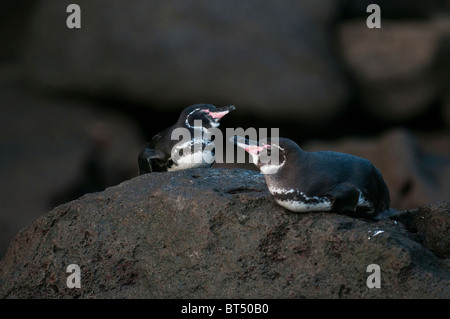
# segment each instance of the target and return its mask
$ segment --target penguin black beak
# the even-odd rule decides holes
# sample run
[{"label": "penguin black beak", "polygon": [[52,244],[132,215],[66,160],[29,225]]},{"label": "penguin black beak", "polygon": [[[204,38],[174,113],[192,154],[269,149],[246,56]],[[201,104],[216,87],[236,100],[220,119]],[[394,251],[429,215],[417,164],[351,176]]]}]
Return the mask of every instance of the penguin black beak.
[{"label": "penguin black beak", "polygon": [[234,105],[230,105],[224,107],[215,109],[214,111],[210,111],[208,112],[211,117],[217,121],[219,120],[230,112],[236,109]]},{"label": "penguin black beak", "polygon": [[235,106],[233,105],[227,105],[229,106],[225,106],[217,109],[218,112],[227,111],[229,112],[235,110]]}]

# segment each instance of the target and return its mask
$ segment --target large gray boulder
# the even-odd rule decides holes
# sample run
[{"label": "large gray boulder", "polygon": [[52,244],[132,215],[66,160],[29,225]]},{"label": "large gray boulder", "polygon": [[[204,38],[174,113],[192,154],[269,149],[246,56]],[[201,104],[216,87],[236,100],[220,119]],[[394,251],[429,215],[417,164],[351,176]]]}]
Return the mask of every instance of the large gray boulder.
[{"label": "large gray boulder", "polygon": [[127,118],[105,109],[96,108],[94,103],[51,96],[45,96],[26,89],[19,85],[11,83],[0,83],[0,98],[2,111],[0,121],[0,259],[4,254],[11,240],[17,232],[56,205],[76,198],[88,192],[99,191],[137,175],[137,155],[144,142],[135,124]]},{"label": "large gray boulder", "polygon": [[348,96],[348,86],[332,48],[331,37],[327,36],[330,23],[336,18],[338,1],[284,1],[280,3],[269,1],[248,1],[240,2],[187,0],[165,1],[82,0],[75,2],[81,7],[81,29],[66,28],[66,8],[72,1],[44,0],[40,4],[31,24],[31,31],[24,51],[25,71],[31,83],[41,87],[63,91],[114,97],[147,104],[159,108],[171,105],[188,105],[203,101],[217,105],[233,104],[250,114],[269,115],[273,118],[295,119],[308,123],[323,123],[334,117],[341,109]]},{"label": "large gray boulder", "polygon": [[376,138],[361,137],[357,136],[347,137],[334,141],[310,141],[302,145],[305,150],[312,151],[319,151],[328,150],[348,153],[369,159],[382,172],[384,179],[390,190],[391,206],[400,210],[411,209],[426,205],[427,203],[448,200],[450,192],[450,144],[449,134],[445,132],[437,134],[421,135],[402,128],[388,130]]},{"label": "large gray boulder", "polygon": [[356,19],[343,22],[339,25],[337,36],[344,63],[354,79],[360,95],[361,105],[371,114],[384,121],[391,122],[404,122],[422,115],[433,106],[436,100],[443,100],[448,92],[448,75],[450,71],[448,60],[450,52],[449,40],[450,36],[450,19],[445,16],[426,20],[399,21],[383,19],[380,29],[371,29],[367,27],[365,19]]},{"label": "large gray boulder", "polygon": [[[12,242],[6,255],[0,263],[0,298],[277,298],[450,298],[449,279],[450,270],[448,259],[442,258],[442,249],[437,255],[433,251],[435,241],[428,241],[426,246],[398,220],[367,220],[326,213],[296,214],[283,209],[274,202],[267,190],[263,176],[256,172],[240,169],[195,169],[176,172],[150,174],[137,177],[101,192],[86,195],[77,200],[61,205],[22,230]],[[66,270],[71,263],[81,267],[81,288],[68,288],[66,282],[69,275]],[[366,283],[371,273],[366,270],[372,263],[380,266],[381,288],[369,288]],[[438,205],[447,223],[449,216],[449,202]]]}]

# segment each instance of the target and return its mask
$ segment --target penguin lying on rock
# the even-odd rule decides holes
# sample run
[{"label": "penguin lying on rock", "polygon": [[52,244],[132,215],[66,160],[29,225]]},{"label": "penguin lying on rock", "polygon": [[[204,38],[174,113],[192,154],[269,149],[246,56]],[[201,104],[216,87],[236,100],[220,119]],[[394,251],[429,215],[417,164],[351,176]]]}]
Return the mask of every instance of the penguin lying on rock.
[{"label": "penguin lying on rock", "polygon": [[[210,104],[195,104],[184,109],[176,123],[170,127],[155,135],[145,148],[139,153],[138,158],[139,175],[154,172],[164,172],[199,167],[211,167],[213,161],[207,161],[214,156],[214,142],[209,138],[207,134],[203,134],[207,129],[220,127],[219,120],[236,108],[232,105],[218,108]],[[187,130],[191,137],[187,143],[188,145],[180,145],[178,150],[176,146],[181,141],[172,139],[172,132],[178,128],[183,128]],[[188,152],[182,153],[183,149],[199,150],[198,154],[193,152]],[[209,154],[204,154],[205,146],[209,147],[205,150]],[[202,138],[197,138],[198,134]],[[199,127],[198,123],[202,124]]]},{"label": "penguin lying on rock", "polygon": [[[329,151],[313,152],[304,151],[292,140],[280,137],[276,143],[269,140],[265,143],[258,143],[242,137],[234,136],[233,140],[236,145],[250,154],[254,163],[264,175],[268,189],[278,204],[287,209],[296,212],[303,212],[326,211],[364,217],[374,217],[385,211],[389,210],[390,199],[388,189],[379,170],[369,161],[363,158],[343,153]],[[274,151],[278,151],[278,156],[271,156]]]}]

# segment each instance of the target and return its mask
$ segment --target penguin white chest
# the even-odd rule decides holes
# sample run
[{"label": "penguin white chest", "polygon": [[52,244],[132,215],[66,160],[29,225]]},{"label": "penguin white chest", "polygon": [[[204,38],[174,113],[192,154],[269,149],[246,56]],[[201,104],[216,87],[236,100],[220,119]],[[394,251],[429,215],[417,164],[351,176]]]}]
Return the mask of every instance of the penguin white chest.
[{"label": "penguin white chest", "polygon": [[174,171],[187,169],[192,168],[210,167],[215,161],[215,156],[213,152],[215,144],[209,141],[207,142],[200,140],[194,140],[181,145],[175,147],[172,151],[172,159],[174,164],[167,171]]},{"label": "penguin white chest", "polygon": [[275,201],[281,206],[289,210],[296,212],[304,212],[325,211],[329,211],[333,208],[333,203],[328,197],[308,196],[302,192],[294,189],[269,188],[270,193],[275,197]]},{"label": "penguin white chest", "polygon": [[167,169],[169,171],[174,171],[192,168],[210,167],[214,161],[214,155],[209,151],[201,151],[190,154],[182,156],[175,161],[173,166]]},{"label": "penguin white chest", "polygon": [[318,203],[310,203],[299,200],[280,200],[276,199],[276,202],[281,206],[289,210],[296,212],[303,212],[326,211],[330,211],[332,208],[332,203],[328,201],[326,201]]},{"label": "penguin white chest", "polygon": [[[309,196],[301,191],[294,189],[286,189],[271,187],[273,188],[269,188],[270,193],[275,197],[275,201],[281,206],[289,210],[296,212],[304,212],[331,211],[333,208],[334,200],[327,196]],[[360,190],[358,201],[354,209],[358,208],[373,209],[373,205],[364,197]]]}]

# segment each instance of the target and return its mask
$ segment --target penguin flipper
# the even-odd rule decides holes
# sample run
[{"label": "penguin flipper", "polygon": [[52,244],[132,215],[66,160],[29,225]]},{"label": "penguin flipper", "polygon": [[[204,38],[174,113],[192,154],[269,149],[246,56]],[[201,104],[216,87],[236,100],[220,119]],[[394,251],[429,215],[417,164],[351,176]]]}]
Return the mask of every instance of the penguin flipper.
[{"label": "penguin flipper", "polygon": [[343,183],[338,185],[329,192],[328,191],[327,195],[333,197],[333,204],[332,211],[338,213],[355,213],[357,205],[360,193],[359,189],[355,186],[351,184],[347,183]]},{"label": "penguin flipper", "polygon": [[138,175],[142,175],[144,174],[153,172],[153,171],[150,160],[153,159],[159,159],[163,160],[164,159],[164,155],[161,151],[146,147],[139,153],[138,158],[138,169],[139,167]]}]

